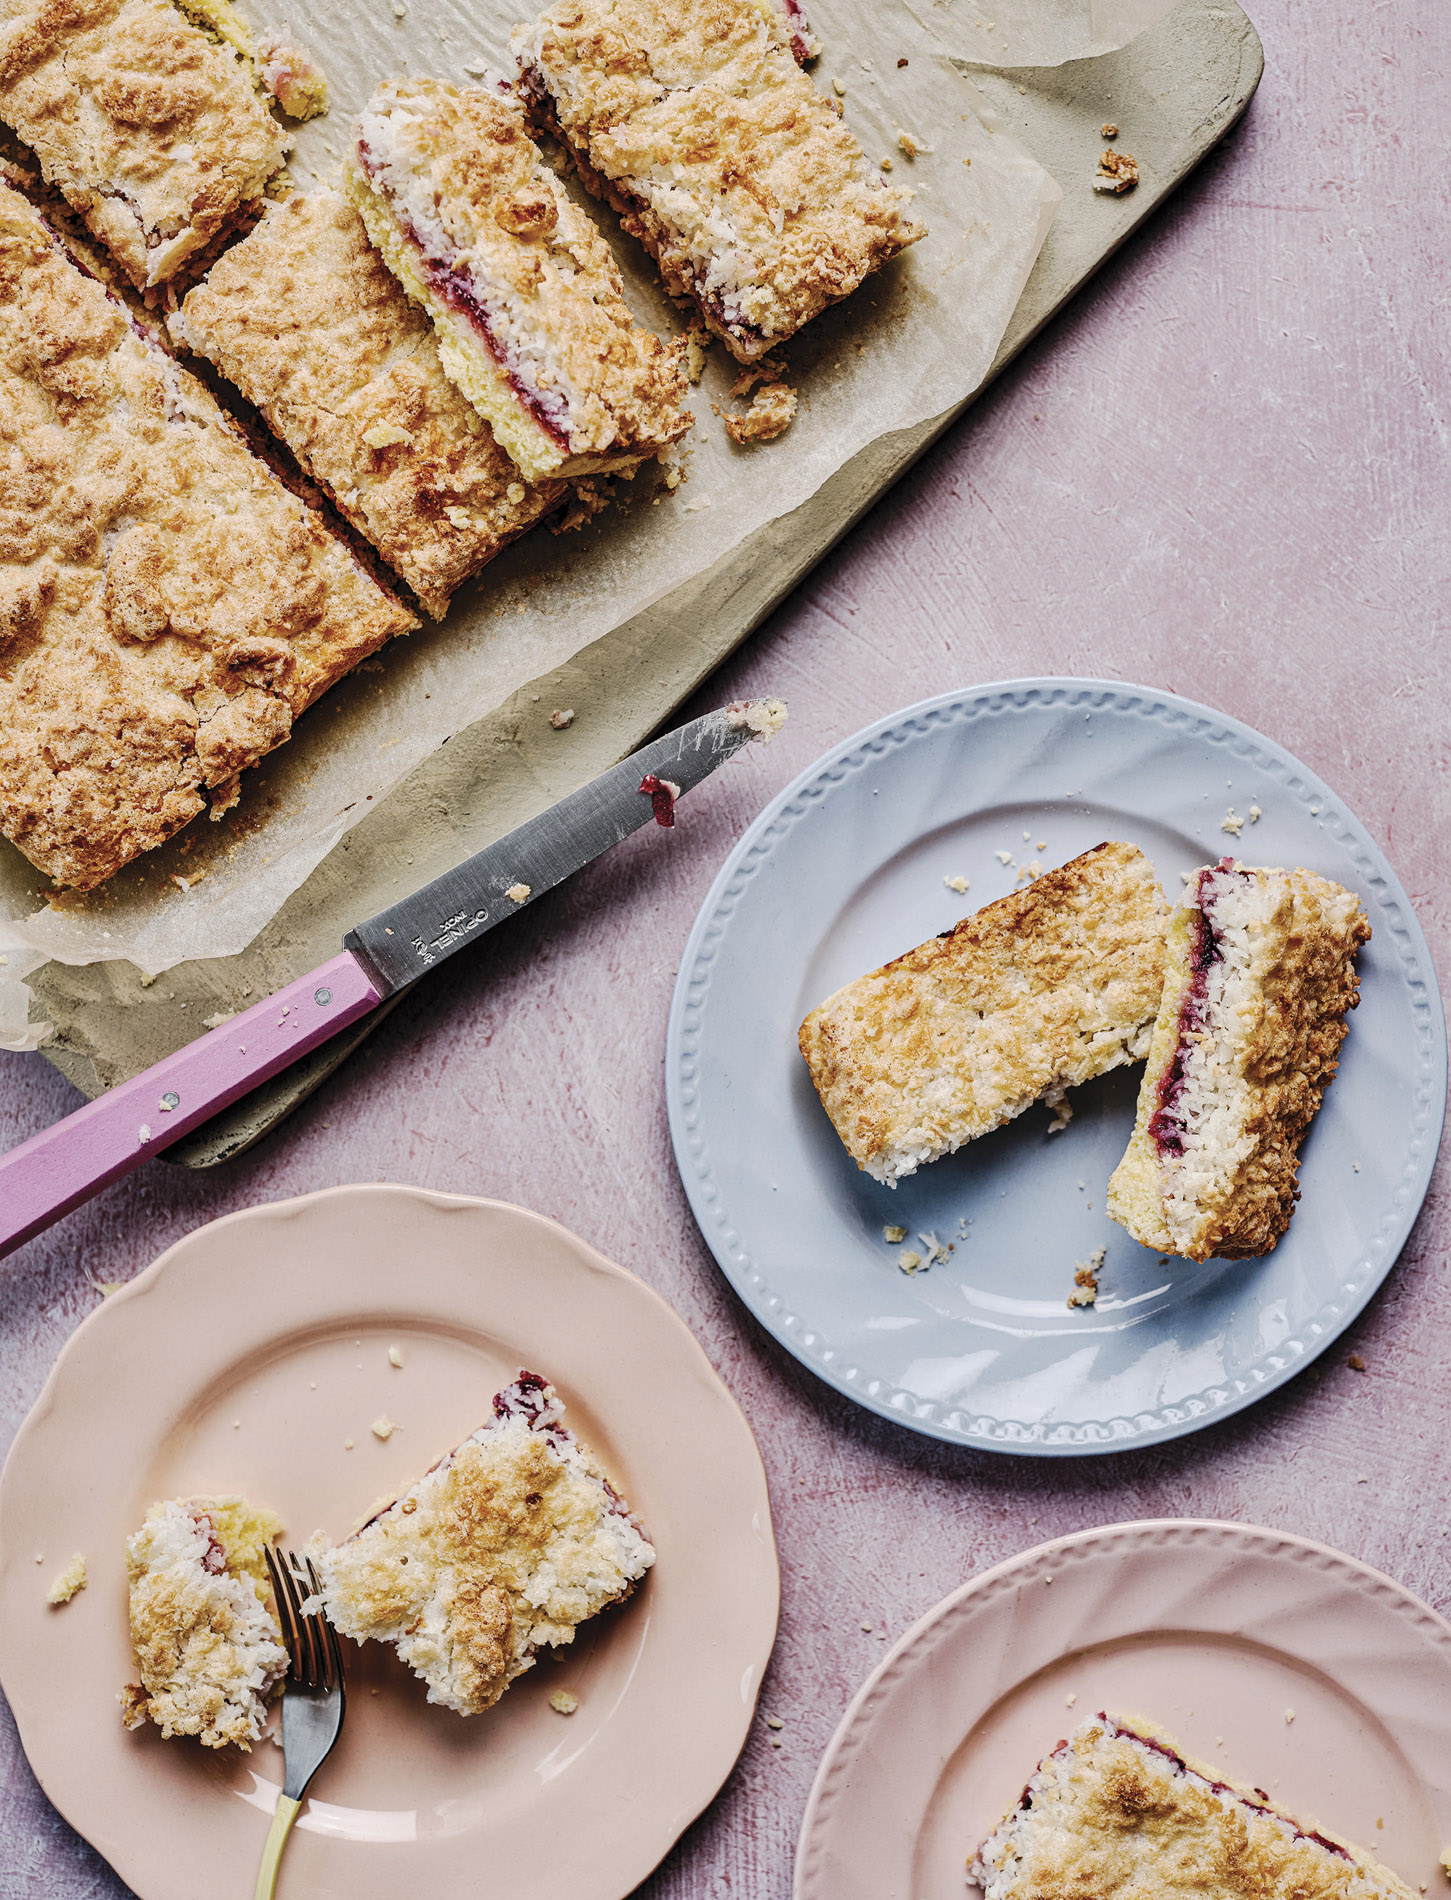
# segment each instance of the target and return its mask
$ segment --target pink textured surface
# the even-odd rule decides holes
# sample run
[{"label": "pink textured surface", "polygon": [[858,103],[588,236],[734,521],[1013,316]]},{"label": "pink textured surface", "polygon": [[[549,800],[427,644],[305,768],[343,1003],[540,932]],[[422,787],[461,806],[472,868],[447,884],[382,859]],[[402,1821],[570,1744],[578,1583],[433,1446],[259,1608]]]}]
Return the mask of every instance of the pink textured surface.
[{"label": "pink textured surface", "polygon": [[[1389,1571],[1443,1609],[1451,1604],[1451,1379],[1444,1168],[1390,1283],[1345,1346],[1242,1418],[1153,1452],[1057,1466],[957,1451],[919,1439],[834,1397],[744,1320],[694,1229],[669,1156],[660,1073],[670,984],[689,924],[725,851],[766,799],[820,751],[873,717],[929,692],[1006,675],[1079,671],[1165,685],[1245,718],[1306,759],[1358,812],[1407,885],[1447,980],[1447,869],[1451,426],[1441,239],[1451,207],[1450,16],[1439,9],[1325,9],[1266,0],[1253,13],[1266,45],[1267,76],[1242,128],[914,474],[802,588],[700,702],[771,692],[791,700],[792,722],[769,750],[755,748],[684,803],[674,832],[652,827],[406,1001],[353,1061],[273,1138],[224,1172],[188,1177],[154,1160],[0,1268],[0,1412],[8,1439],[101,1279],[127,1277],[188,1229],[232,1208],[346,1180],[390,1179],[509,1198],[559,1218],[665,1293],[691,1325],[756,1427],[771,1479],[786,1583],[781,1637],[762,1708],[783,1718],[779,1750],[760,1724],[726,1792],[643,1890],[658,1900],[785,1900],[796,1831],[816,1761],[851,1693],[893,1635],[974,1570],[1055,1532],[1153,1514],[1236,1517],[1321,1538]],[[1,1733],[0,1896],[74,1900],[124,1891],[36,1791],[11,1732]],[[0,1063],[6,1140],[23,1139],[79,1101],[38,1056]]]}]

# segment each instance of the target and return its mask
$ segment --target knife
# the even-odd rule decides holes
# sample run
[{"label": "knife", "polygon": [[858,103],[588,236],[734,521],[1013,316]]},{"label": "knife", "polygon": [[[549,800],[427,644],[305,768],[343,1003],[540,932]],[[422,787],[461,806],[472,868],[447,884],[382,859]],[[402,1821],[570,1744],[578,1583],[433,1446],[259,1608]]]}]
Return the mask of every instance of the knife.
[{"label": "knife", "polygon": [[0,1256],[10,1252],[74,1207],[329,1039],[647,823],[674,824],[674,800],[698,784],[754,737],[768,738],[785,719],[782,701],[758,700],[716,710],[658,739],[473,856],[346,934],[340,954],[0,1157]]}]

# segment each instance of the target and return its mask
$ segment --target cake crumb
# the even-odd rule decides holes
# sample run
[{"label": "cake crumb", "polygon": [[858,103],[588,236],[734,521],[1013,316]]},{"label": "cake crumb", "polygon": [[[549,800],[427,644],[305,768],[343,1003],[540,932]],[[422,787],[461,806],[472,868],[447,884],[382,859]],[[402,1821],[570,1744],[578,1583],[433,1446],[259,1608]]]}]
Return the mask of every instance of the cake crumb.
[{"label": "cake crumb", "polygon": [[1361,1354],[1353,1352],[1348,1355],[1346,1363],[1350,1369],[1360,1372],[1366,1371],[1366,1363]]},{"label": "cake crumb", "polygon": [[54,1579],[47,1594],[47,1603],[57,1607],[68,1603],[78,1592],[86,1587],[87,1579],[86,1561],[82,1553],[76,1553],[68,1564]]},{"label": "cake crumb", "polygon": [[1249,820],[1251,824],[1258,823],[1262,815],[1261,808],[1256,804],[1251,804],[1248,813]]},{"label": "cake crumb", "polygon": [[344,1439],[344,1449],[350,1451],[355,1448],[355,1441],[351,1438]]},{"label": "cake crumb", "polygon": [[1122,194],[1135,187],[1139,181],[1139,168],[1136,159],[1131,155],[1106,148],[1101,154],[1097,171],[1093,180],[1093,189],[1105,193]]},{"label": "cake crumb", "polygon": [[1065,1699],[1065,1706],[1071,1709],[1076,1703],[1077,1698],[1076,1693],[1069,1693]]},{"label": "cake crumb", "polygon": [[1112,122],[1104,122],[1100,129],[1100,137],[1106,140],[1116,139],[1119,135],[1119,126]]},{"label": "cake crumb", "polygon": [[529,885],[522,883],[515,883],[509,887],[505,894],[514,904],[523,904],[531,897],[532,891]]},{"label": "cake crumb", "polygon": [[744,415],[725,417],[726,433],[736,445],[774,440],[788,428],[798,410],[797,392],[786,383],[768,383],[756,390],[750,405]]},{"label": "cake crumb", "polygon": [[578,1697],[567,1689],[561,1688],[553,1692],[549,1699],[549,1706],[560,1715],[569,1716],[576,1712],[580,1705]]},{"label": "cake crumb", "polygon": [[958,874],[951,876],[946,876],[943,880],[945,886],[959,894],[965,894],[969,888],[969,880],[964,876]]},{"label": "cake crumb", "polygon": [[1291,1725],[1295,1721],[1296,1713],[1293,1708],[1287,1708],[1284,1713],[1284,1718],[1286,1725]]},{"label": "cake crumb", "polygon": [[286,34],[279,34],[258,44],[255,64],[264,90],[274,98],[288,119],[301,122],[326,114],[329,106],[328,82],[313,56],[298,42]]},{"label": "cake crumb", "polygon": [[1237,838],[1242,832],[1245,820],[1237,815],[1232,805],[1227,811],[1219,829]]},{"label": "cake crumb", "polygon": [[686,331],[684,363],[688,382],[693,386],[698,385],[703,374],[707,358],[706,353],[710,340],[710,333],[697,321]]},{"label": "cake crumb", "polygon": [[884,157],[880,160],[879,169],[885,172],[891,172],[894,168],[894,161],[889,157]]},{"label": "cake crumb", "polygon": [[840,77],[833,77],[831,83],[833,92],[837,98],[844,98],[846,94],[846,85]]},{"label": "cake crumb", "polygon": [[918,137],[904,129],[898,128],[897,144],[909,160],[915,160],[917,156],[931,153],[933,148]]},{"label": "cake crumb", "polygon": [[904,1225],[886,1225],[883,1230],[884,1240],[889,1244],[897,1245],[905,1241],[907,1231]]},{"label": "cake crumb", "polygon": [[388,1347],[387,1354],[388,1363],[395,1368],[401,1368],[405,1362],[400,1348],[395,1344]]},{"label": "cake crumb", "polygon": [[998,850],[994,854],[1000,864],[1006,867],[1013,862],[1011,853],[1003,850]]},{"label": "cake crumb", "polygon": [[908,68],[909,62],[908,57],[899,57],[896,62],[898,70]]},{"label": "cake crumb", "polygon": [[923,1263],[921,1255],[912,1249],[904,1249],[898,1256],[897,1264],[904,1273],[911,1275],[919,1271],[922,1267]]},{"label": "cake crumb", "polygon": [[1066,1089],[1060,1085],[1046,1090],[1043,1097],[1044,1105],[1053,1111],[1053,1118],[1046,1132],[1050,1135],[1062,1132],[1072,1120],[1074,1111],[1067,1097]]},{"label": "cake crumb", "polygon": [[873,1627],[871,1623],[867,1622],[861,1622],[860,1629],[865,1633],[872,1634]]},{"label": "cake crumb", "polygon": [[225,1010],[218,1010],[203,1020],[203,1027],[208,1030],[213,1030],[219,1028],[232,1018],[236,1012]]},{"label": "cake crumb", "polygon": [[767,1727],[772,1730],[779,1731],[783,1729],[784,1724],[781,1718],[774,1716],[769,1716],[765,1718]]},{"label": "cake crumb", "polygon": [[374,1420],[370,1428],[373,1435],[381,1441],[387,1441],[398,1427],[388,1414],[384,1413]]},{"label": "cake crumb", "polygon": [[1086,1263],[1075,1262],[1074,1291],[1069,1295],[1067,1303],[1070,1308],[1095,1306],[1099,1292],[1098,1274],[1102,1270],[1106,1254],[1106,1245],[1100,1247],[1093,1252]]},{"label": "cake crumb", "polygon": [[571,726],[576,716],[574,709],[556,709],[551,712],[549,722],[552,728],[556,730],[563,730]]}]

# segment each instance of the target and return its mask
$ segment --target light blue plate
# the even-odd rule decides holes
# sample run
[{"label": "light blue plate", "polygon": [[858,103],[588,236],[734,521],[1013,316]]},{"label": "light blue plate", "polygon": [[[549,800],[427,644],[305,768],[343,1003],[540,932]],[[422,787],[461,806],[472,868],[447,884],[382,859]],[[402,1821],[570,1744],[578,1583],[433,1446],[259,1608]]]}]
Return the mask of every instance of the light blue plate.
[{"label": "light blue plate", "polygon": [[[814,1372],[854,1400],[913,1429],[950,1441],[1029,1454],[1071,1455],[1164,1441],[1234,1412],[1288,1379],[1351,1324],[1392,1266],[1424,1199],[1439,1140],[1447,1083],[1443,1012],[1426,943],[1400,883],[1357,819],[1295,758],[1237,721],[1170,694],[1108,682],[1051,678],[1001,683],[922,701],[857,734],[808,769],[752,825],[724,865],[692,929],[673,1000],[667,1051],[668,1108],[678,1164],[699,1225],[729,1281],[766,1328]],[[1106,1182],[1130,1135],[1141,1068],[1122,1070],[1072,1093],[1072,1123],[1054,1136],[1042,1106],[890,1189],[856,1170],[821,1108],[795,1044],[798,1023],[832,991],[1012,889],[1020,863],[1055,866],[1108,838],[1133,841],[1152,859],[1171,903],[1181,896],[1180,873],[1230,852],[1249,863],[1308,867],[1359,892],[1374,927],[1340,1070],[1304,1147],[1301,1203],[1286,1238],[1264,1259],[1196,1265],[1143,1250],[1103,1213]],[[889,1223],[955,1246],[945,1261],[909,1277],[882,1232]],[[1069,1310],[1074,1266],[1106,1247],[1096,1308]],[[1230,808],[1246,823],[1238,839],[1220,828]],[[971,882],[964,896],[943,881],[960,874]]]}]

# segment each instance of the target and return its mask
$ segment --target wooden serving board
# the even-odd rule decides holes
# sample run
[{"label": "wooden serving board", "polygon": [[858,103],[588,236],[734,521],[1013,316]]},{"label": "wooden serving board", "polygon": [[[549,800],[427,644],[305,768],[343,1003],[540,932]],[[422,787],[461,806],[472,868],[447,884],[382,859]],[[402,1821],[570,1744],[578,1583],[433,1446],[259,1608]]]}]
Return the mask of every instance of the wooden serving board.
[{"label": "wooden serving board", "polygon": [[[182,964],[147,984],[132,964],[46,965],[31,982],[56,1028],[45,1056],[91,1098],[198,1036],[208,1016],[246,1006],[334,955],[346,930],[528,818],[639,746],[780,602],[817,561],[959,416],[966,404],[868,446],[798,509],[755,534],[713,569],[528,686],[426,760],[323,861],[246,951],[235,957]],[[1187,0],[1118,53],[1050,68],[965,67],[1009,129],[1059,181],[1065,196],[985,385],[1004,368],[1235,125],[1259,83],[1264,55],[1254,27],[1233,0]],[[213,1166],[251,1145],[305,1099],[370,1032],[385,1008],[167,1150],[165,1159],[194,1168]],[[1139,159],[1142,183],[1122,198],[1091,189],[1104,120],[1124,126],[1123,145]],[[572,706],[577,719],[565,734],[550,729],[548,712]]]}]

